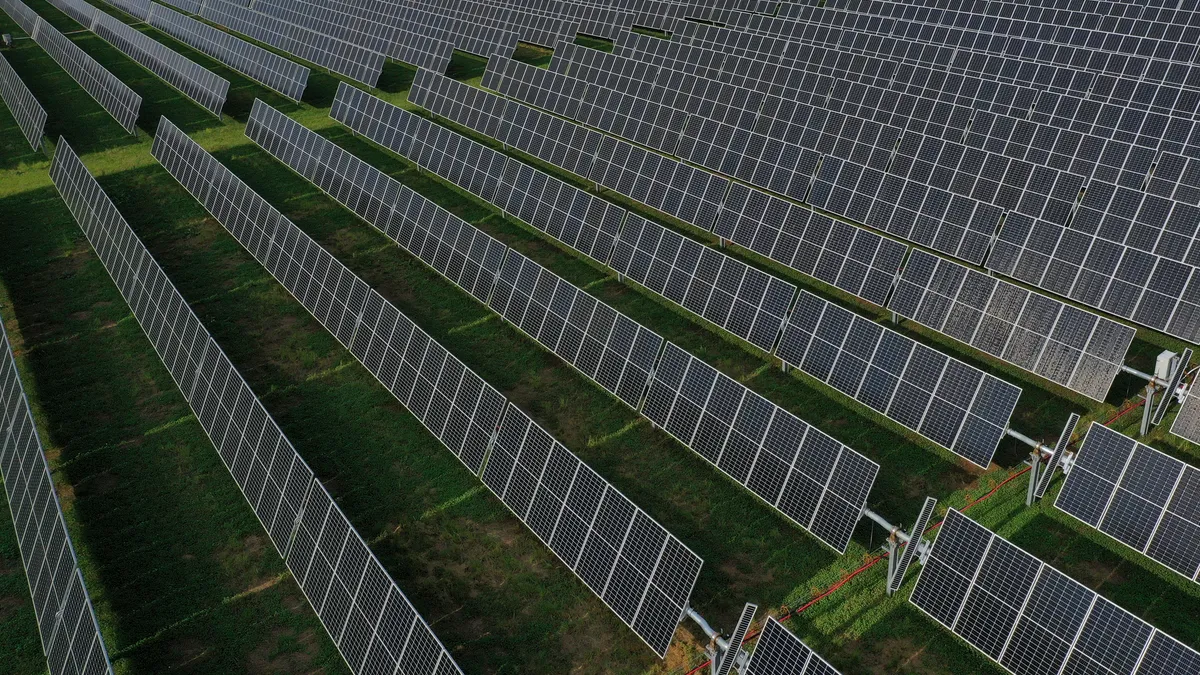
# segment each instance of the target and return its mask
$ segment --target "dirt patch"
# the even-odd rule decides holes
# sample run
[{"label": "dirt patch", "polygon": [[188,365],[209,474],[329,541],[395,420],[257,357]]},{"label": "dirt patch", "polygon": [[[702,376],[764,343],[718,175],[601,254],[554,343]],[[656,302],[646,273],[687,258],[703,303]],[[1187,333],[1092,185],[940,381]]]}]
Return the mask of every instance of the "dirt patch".
[{"label": "dirt patch", "polygon": [[1119,569],[1120,563],[1109,564],[1097,559],[1089,559],[1070,564],[1068,569],[1072,576],[1078,579],[1090,588],[1095,589],[1107,583],[1119,583],[1125,580]]},{"label": "dirt patch", "polygon": [[171,664],[167,670],[177,670],[182,669],[206,658],[211,652],[211,648],[197,638],[191,637],[181,637],[168,642],[167,648]]},{"label": "dirt patch", "polygon": [[719,569],[728,578],[731,589],[735,591],[744,591],[740,593],[733,593],[734,597],[739,597],[748,593],[750,589],[761,588],[773,583],[773,575],[770,569],[764,568],[754,560],[743,554],[722,563]]},{"label": "dirt patch", "polygon": [[848,644],[845,650],[860,660],[860,672],[876,673],[882,675],[896,673],[945,673],[949,671],[924,649],[906,637],[892,637],[875,642],[868,646],[858,641]]},{"label": "dirt patch", "polygon": [[269,636],[246,656],[246,672],[258,674],[286,674],[310,672],[312,668],[312,662],[318,650],[318,643],[315,633],[310,629],[298,634],[293,629],[274,629]]},{"label": "dirt patch", "polygon": [[[570,673],[589,672],[596,672],[599,665],[608,662],[612,658],[613,642],[607,639],[602,631],[591,630],[581,622],[573,625],[574,630],[570,629],[564,632],[560,641],[562,653],[570,665]],[[677,672],[675,668],[668,668],[668,672]],[[667,658],[676,651],[672,649]],[[680,672],[687,671],[684,667]]]},{"label": "dirt patch", "polygon": [[77,321],[85,321],[91,318],[92,314],[91,311],[84,310],[84,311],[75,312],[69,315],[69,319]]},{"label": "dirt patch", "polygon": [[250,534],[233,543],[217,550],[214,554],[220,566],[232,576],[231,585],[238,591],[244,590],[248,587],[256,587],[269,580],[255,578],[257,569],[262,558],[266,547],[264,536],[259,534]]},{"label": "dirt patch", "polygon": [[19,611],[26,603],[25,599],[15,594],[10,596],[0,596],[0,624],[2,624]]}]

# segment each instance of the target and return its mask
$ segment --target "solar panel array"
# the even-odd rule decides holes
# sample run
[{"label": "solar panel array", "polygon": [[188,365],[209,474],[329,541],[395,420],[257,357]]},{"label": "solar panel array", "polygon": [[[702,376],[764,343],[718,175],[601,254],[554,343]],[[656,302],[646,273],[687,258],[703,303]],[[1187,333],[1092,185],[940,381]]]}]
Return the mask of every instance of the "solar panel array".
[{"label": "solar panel array", "polygon": [[638,408],[663,343],[663,338],[516,251],[509,250],[502,266],[489,306],[510,322],[634,409]]},{"label": "solar panel array", "polygon": [[176,52],[159,42],[104,12],[97,11],[91,28],[98,36],[214,114],[220,116],[228,93],[229,82]]},{"label": "solar panel array", "polygon": [[[500,394],[299,229],[174,126],[163,119],[152,153],[188,190],[439,440],[476,475],[483,475],[489,486],[541,537],[545,531],[515,506],[507,488],[503,493],[493,479],[504,466],[493,468],[487,452],[501,462],[505,452],[528,468],[522,446],[491,443],[493,431],[518,425],[523,415]],[[599,503],[604,508],[593,525],[599,537],[586,539],[589,547],[572,568],[656,653],[664,654],[682,611],[671,617],[670,631],[666,632],[666,607],[684,606],[699,573],[700,559],[625,499],[614,496]],[[620,559],[605,558],[613,543],[611,527],[621,527],[616,518],[623,513],[632,521],[653,523],[652,532],[639,531],[639,537],[663,536],[660,545],[672,552],[653,567],[637,566],[637,551],[619,547]],[[592,574],[606,563],[613,574],[607,585],[599,588]],[[604,495],[620,495],[598,476],[592,487]],[[631,609],[626,603],[632,596],[648,598]],[[641,594],[631,592],[632,585],[643,582]],[[567,451],[579,471],[587,468]],[[647,590],[659,589],[660,598]],[[529,460],[537,456],[530,447]]]},{"label": "solar panel array", "polygon": [[1182,405],[1170,429],[1171,433],[1187,440],[1200,444],[1200,394],[1194,383],[1189,387]]},{"label": "solar panel array", "polygon": [[50,0],[51,4],[85,28],[90,29],[99,10],[94,6],[84,0]]},{"label": "solar panel array", "polygon": [[26,139],[35,151],[40,147],[47,117],[45,111],[4,56],[0,53],[0,96]]},{"label": "solar panel array", "polygon": [[[410,5],[403,8],[404,26],[411,27],[423,35],[451,43],[453,47],[468,53],[487,58],[493,54],[511,56],[516,52],[519,35],[514,31],[432,11],[427,11],[416,5]],[[445,66],[429,66],[435,72],[445,72]]]},{"label": "solar panel array", "polygon": [[0,8],[28,35],[32,37],[39,18],[39,15],[31,9],[20,0],[0,0]]},{"label": "solar panel array", "polygon": [[261,101],[256,99],[246,130],[246,135],[298,173],[312,182],[377,229],[484,304],[491,296],[507,247],[433,202]]},{"label": "solar panel array", "polygon": [[678,233],[631,213],[627,216],[610,263],[613,269],[736,335],[765,351],[771,352],[796,292],[796,287]]},{"label": "solar panel array", "polygon": [[806,530],[839,552],[844,552],[858,521],[879,466],[670,342],[654,372],[642,411],[647,418]]},{"label": "solar panel array", "polygon": [[125,13],[138,19],[144,21],[148,16],[150,12],[150,0],[103,0],[108,4],[119,9]]},{"label": "solar panel array", "polygon": [[349,86],[341,85],[330,113],[332,118],[381,145],[454,183],[585,254],[603,263],[607,262],[625,214],[623,209],[521,162],[509,159],[500,153],[434,123]]},{"label": "solar panel array", "polygon": [[1145,675],[1195,672],[1200,666],[1199,654],[958,512],[950,508],[910,599],[915,606],[1014,674],[1106,672]]},{"label": "solar panel array", "polygon": [[153,3],[146,21],[155,28],[187,45],[296,101],[301,99],[309,77],[309,69],[219,29],[180,13],[164,5]]},{"label": "solar panel array", "polygon": [[[211,441],[344,658],[354,672],[396,671],[420,673],[462,673],[382,566],[271,417],[262,404],[77,156],[60,140],[51,174],[56,185]],[[165,118],[159,122],[154,148],[159,157],[165,146],[186,137]]]},{"label": "solar panel array", "polygon": [[510,402],[481,479],[514,513],[628,625],[661,657],[665,656],[702,565],[702,560]]},{"label": "solar panel array", "polygon": [[28,404],[7,334],[0,320],[0,468],[17,537],[17,543],[33,600],[33,607],[49,671],[53,675],[69,674],[96,675],[113,672],[65,523],[52,476]]},{"label": "solar panel array", "polygon": [[237,32],[372,87],[376,86],[385,60],[384,55],[254,11],[246,7],[222,0],[205,0],[199,13],[201,18]]},{"label": "solar panel array", "polygon": [[909,257],[888,307],[897,313],[978,349],[1096,400],[1103,401],[1121,367],[1135,333],[1133,328],[920,250],[914,250]]},{"label": "solar panel array", "polygon": [[1192,580],[1197,580],[1200,573],[1200,470],[1100,424],[1093,423],[1075,457],[1062,489],[1055,500],[1056,507]]},{"label": "solar panel array", "polygon": [[881,325],[803,290],[785,329],[777,353],[782,360],[981,467],[988,468],[1021,393],[1022,389]]},{"label": "solar panel array", "polygon": [[[1194,351],[1190,348],[1185,348],[1182,354],[1177,355],[1171,359],[1171,366],[1173,370],[1168,379],[1160,399],[1154,406],[1151,423],[1157,425],[1161,423],[1169,406],[1173,402],[1187,372]],[[1151,412],[1148,406],[1147,415]]]},{"label": "solar panel array", "polygon": [[287,23],[309,29],[318,34],[357,46],[381,54],[388,54],[395,39],[396,29],[376,21],[369,17],[351,15],[343,9],[350,6],[338,3],[320,4],[306,0],[256,0],[251,7],[255,12],[281,20]]},{"label": "solar panel array", "polygon": [[768,617],[746,667],[745,675],[838,675],[838,671],[812,650],[773,617]]},{"label": "solar panel array", "polygon": [[73,42],[39,16],[32,38],[60,66],[129,133],[135,133],[142,98],[97,62]]}]

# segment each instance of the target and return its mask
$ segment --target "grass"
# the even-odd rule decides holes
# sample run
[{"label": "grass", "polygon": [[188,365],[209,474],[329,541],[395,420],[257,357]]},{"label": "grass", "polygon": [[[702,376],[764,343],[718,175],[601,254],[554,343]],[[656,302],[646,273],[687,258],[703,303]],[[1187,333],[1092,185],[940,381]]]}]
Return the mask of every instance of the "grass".
[{"label": "grass", "polygon": [[[71,143],[284,430],[460,664],[468,673],[683,673],[700,660],[698,643],[687,624],[665,662],[657,661],[633,634],[402,408],[339,344],[149,157],[147,137],[129,138],[35,46],[23,42],[10,59]],[[344,671],[340,659],[278,559],[199,426],[47,179],[45,158],[25,150],[11,118],[0,118],[0,148],[15,150],[0,168],[0,213],[23,215],[1,225],[0,301],[67,509],[68,522],[100,615],[102,631],[121,673]],[[1002,481],[1024,456],[1020,445],[1005,445],[992,472],[980,473],[811,379],[784,374],[734,340],[578,257],[415,167],[352,135],[326,117],[337,79],[315,71],[304,104],[291,104],[241,77],[232,119],[220,122],[90,35],[73,36],[271,202],[706,560],[692,603],[719,628],[728,630],[746,600],[771,609],[799,604],[856,567],[882,543],[882,531],[862,524],[846,555],[838,557],[514,329],[249,142],[239,121],[258,96],[473,223],[882,464],[869,506],[896,521],[909,523],[927,493],[959,508]],[[1024,483],[1020,478],[968,512],[971,516],[1187,643],[1200,645],[1200,589],[1053,508],[1051,498],[1030,510],[1023,507]],[[909,588],[887,598],[878,565],[788,625],[846,674],[1001,672],[906,602]],[[1070,409],[1101,418],[1137,389],[1137,380],[1119,379],[1106,404],[1079,399],[903,322],[898,329],[1024,386],[1016,428],[1053,439]],[[17,673],[45,668],[10,530],[0,527],[0,645],[17,645]],[[413,71],[389,63],[380,95],[402,103]],[[1164,424],[1148,437],[1151,444],[1197,463],[1196,448],[1166,434]],[[1140,332],[1130,360],[1144,369],[1165,342]],[[482,61],[457,54],[451,72],[464,80],[479,77]],[[522,47],[522,59],[547,61],[547,52]],[[33,7],[47,17],[58,12],[40,2]]]}]

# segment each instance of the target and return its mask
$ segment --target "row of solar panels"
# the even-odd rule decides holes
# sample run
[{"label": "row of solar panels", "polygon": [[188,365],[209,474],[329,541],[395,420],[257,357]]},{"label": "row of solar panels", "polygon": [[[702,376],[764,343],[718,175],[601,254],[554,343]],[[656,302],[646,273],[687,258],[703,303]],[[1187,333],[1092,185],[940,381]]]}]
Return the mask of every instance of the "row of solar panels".
[{"label": "row of solar panels", "polygon": [[4,56],[0,53],[0,97],[12,115],[23,136],[35,151],[40,147],[47,118],[47,114]]},{"label": "row of solar panels", "polygon": [[151,154],[244,245],[431,433],[473,472],[660,656],[665,654],[703,562],[691,551],[412,322],[175,127],[163,119]]},{"label": "row of solar panels", "polygon": [[[66,142],[60,139],[50,173],[55,185],[141,325],[276,548],[354,672],[384,672],[461,673],[449,655],[300,456],[151,255]],[[160,138],[179,132],[166,121],[159,126]]]},{"label": "row of solar panels", "polygon": [[[691,117],[672,115],[680,132],[658,133],[683,158],[774,191],[798,198],[978,264],[1007,209],[1013,231],[1037,218],[1047,220],[1047,227],[1068,225],[1102,240],[1096,247],[1117,244],[1131,259],[1151,253],[1145,277],[1134,281],[1150,287],[1148,294],[1128,298],[1127,279],[1090,291],[1072,277],[1067,292],[1083,302],[1188,338],[1197,330],[1191,321],[1193,294],[1183,303],[1163,299],[1180,297],[1182,290],[1160,281],[1160,277],[1188,275],[1200,252],[1195,244],[1198,172],[1191,159],[1155,151],[1137,152],[1139,166],[1115,176],[1124,186],[1098,180],[1099,164],[1090,161],[1065,167],[1085,171],[1080,175],[1041,165],[1045,160],[1058,164],[1054,157],[1030,154],[1031,142],[1052,151],[1079,149],[1081,141],[1092,139],[1087,157],[1130,158],[1134,153],[1130,144],[1026,127],[1022,133],[1029,144],[1014,146],[1011,137],[968,136],[968,143],[901,129],[932,112],[923,108],[895,128],[833,112],[825,106],[841,97],[831,95],[820,108],[803,104],[773,105],[763,110],[791,109],[784,124],[772,116],[773,135],[800,141],[788,142],[699,115]],[[610,82],[601,79],[597,92],[575,80],[538,75],[542,85],[571,94],[537,102],[555,106],[553,111],[652,145],[662,123],[637,125],[633,132],[607,109],[586,108],[587,99],[613,98],[602,89]],[[616,57],[572,46],[563,51],[594,55],[607,61],[603,70],[563,61],[580,74],[618,70],[622,78],[632,67],[612,69]],[[661,76],[640,107],[650,118],[665,119],[660,105],[647,102],[665,90]],[[510,86],[511,94],[529,101],[538,94]],[[1105,280],[1117,275],[1115,265],[1104,269]],[[983,151],[995,140],[1003,143],[992,152]],[[1076,206],[1080,188],[1086,186],[1083,202]],[[636,60],[624,59],[626,66],[641,65]],[[1009,157],[1015,149],[1027,159]],[[954,128],[955,137],[968,131]],[[1001,128],[1011,134],[1011,123]],[[742,116],[754,120],[757,112]]]},{"label": "row of solar panels", "polygon": [[866,501],[878,466],[674,345],[657,334],[441,208],[326,139],[259,101],[247,126],[247,136],[427,264],[635,410],[639,411],[737,481],[839,552],[845,550]]},{"label": "row of solar panels", "polygon": [[57,496],[57,492],[24,391],[10,342],[0,320],[0,468],[17,537],[17,543],[33,600],[33,608],[50,675],[111,675],[112,669]]},{"label": "row of solar panels", "polygon": [[[903,315],[1093,398],[1103,399],[1132,339],[1132,329],[916,250],[900,274],[908,247],[734,182],[719,209],[713,232],[760,254],[875,303],[890,306]],[[593,168],[602,154],[615,163],[631,146],[522,106],[428,72],[419,73],[410,96],[413,101],[449,119],[489,135],[551,163],[583,175],[597,176]],[[622,237],[665,269],[691,270],[734,263],[731,258],[674,234],[632,218]],[[777,336],[770,325],[781,326],[791,299],[790,286],[748,267],[742,276],[754,279],[741,298],[760,308],[762,322],[731,331],[768,350]],[[608,261],[605,247],[579,249],[661,293],[667,291],[663,274],[658,285],[650,281],[651,269],[619,244]],[[709,312],[673,297],[698,313],[729,329],[732,313]],[[649,237],[629,228],[635,223],[654,231]],[[890,303],[886,300],[899,272],[899,286]],[[502,81],[497,85],[503,92],[519,89]],[[622,191],[622,184],[600,180],[601,184]],[[632,171],[631,183],[650,173]],[[678,253],[680,247],[694,247],[693,253]],[[506,209],[538,226],[518,210]],[[673,242],[664,248],[660,242],[665,235]],[[505,171],[520,163],[512,159]],[[627,191],[634,199],[644,195]],[[718,302],[718,311],[729,312]]]}]

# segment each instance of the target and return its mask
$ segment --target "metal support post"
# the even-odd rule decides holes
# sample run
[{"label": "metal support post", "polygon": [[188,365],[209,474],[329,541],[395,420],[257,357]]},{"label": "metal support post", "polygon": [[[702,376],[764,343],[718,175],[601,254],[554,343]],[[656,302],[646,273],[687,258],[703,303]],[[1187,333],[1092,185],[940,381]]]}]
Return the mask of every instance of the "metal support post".
[{"label": "metal support post", "polygon": [[1041,453],[1039,449],[1034,449],[1030,455],[1030,466],[1031,466],[1025,502],[1027,506],[1032,506],[1036,498],[1036,493],[1042,471],[1044,470],[1041,461]]},{"label": "metal support post", "polygon": [[[1155,384],[1152,382],[1147,384],[1144,393],[1144,400],[1143,413],[1141,417],[1139,436],[1144,436],[1149,433],[1151,420],[1153,412],[1153,404],[1155,393]],[[1163,395],[1167,397],[1171,396],[1171,392],[1164,391]]]},{"label": "metal support post", "polygon": [[899,566],[899,547],[897,543],[897,539],[894,534],[887,539],[887,559],[888,563],[887,572],[887,583],[888,595],[891,595],[891,588]]}]

